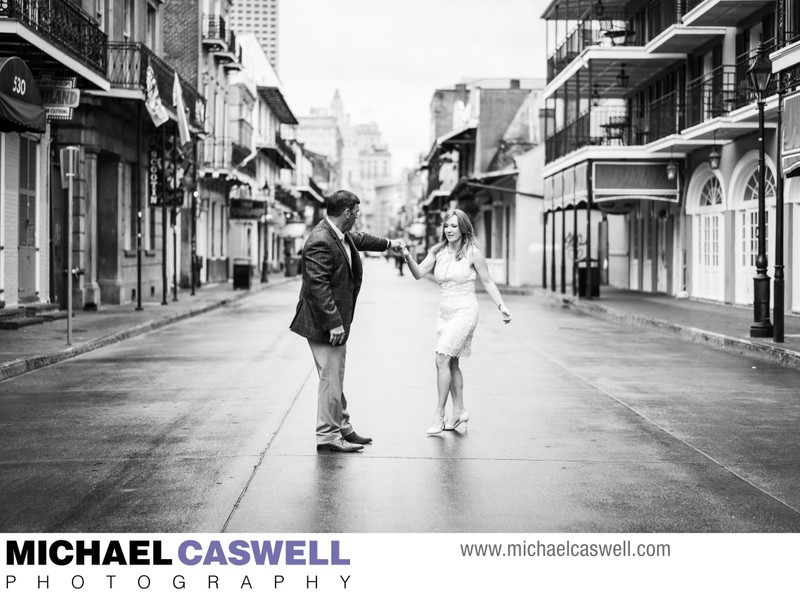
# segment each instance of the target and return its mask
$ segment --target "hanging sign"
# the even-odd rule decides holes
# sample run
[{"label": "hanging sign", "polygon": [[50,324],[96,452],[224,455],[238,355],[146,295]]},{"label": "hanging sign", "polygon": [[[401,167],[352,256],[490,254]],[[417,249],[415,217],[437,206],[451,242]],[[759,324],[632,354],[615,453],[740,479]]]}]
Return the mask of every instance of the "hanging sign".
[{"label": "hanging sign", "polygon": [[148,201],[151,206],[161,205],[163,193],[162,179],[163,159],[162,140],[160,134],[156,135],[151,135],[151,140],[148,152],[148,176],[147,181]]},{"label": "hanging sign", "polygon": [[79,106],[80,100],[80,90],[76,88],[77,77],[55,77],[50,73],[46,73],[37,81],[43,105],[48,119],[69,120],[73,118],[73,110]]}]

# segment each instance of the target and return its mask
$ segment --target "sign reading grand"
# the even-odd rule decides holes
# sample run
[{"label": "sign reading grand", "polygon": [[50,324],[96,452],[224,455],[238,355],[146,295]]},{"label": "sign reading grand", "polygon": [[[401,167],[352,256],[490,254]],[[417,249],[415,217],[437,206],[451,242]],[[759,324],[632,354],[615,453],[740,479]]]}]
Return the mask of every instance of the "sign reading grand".
[{"label": "sign reading grand", "polygon": [[39,81],[39,88],[44,109],[49,119],[67,120],[72,119],[74,109],[78,107],[80,102],[80,90],[76,88],[77,77],[56,77],[51,74],[43,74]]}]

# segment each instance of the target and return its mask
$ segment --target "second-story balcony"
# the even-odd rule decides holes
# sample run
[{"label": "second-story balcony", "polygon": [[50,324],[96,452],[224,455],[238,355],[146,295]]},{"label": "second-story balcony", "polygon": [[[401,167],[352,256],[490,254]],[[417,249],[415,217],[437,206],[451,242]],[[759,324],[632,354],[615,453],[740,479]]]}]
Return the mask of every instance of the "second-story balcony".
[{"label": "second-story balcony", "polygon": [[[142,43],[113,42],[108,44],[107,77],[113,89],[131,93],[132,98],[143,98],[147,88],[147,73],[148,67],[152,70],[161,100],[167,108],[172,109],[174,101],[173,89],[175,70]],[[181,79],[180,82],[185,104],[189,110],[189,121],[195,127],[202,128],[205,115],[205,99],[201,97],[195,88]]]},{"label": "second-story balcony", "polygon": [[244,69],[243,56],[243,50],[237,43],[235,33],[231,30],[228,34],[226,47],[215,54],[216,57],[223,63],[223,67],[229,71],[234,70],[238,71]]},{"label": "second-story balcony", "polygon": [[695,26],[706,25],[730,27],[736,26],[745,18],[767,6],[774,6],[776,0],[686,0],[687,10],[683,20],[685,24]]},{"label": "second-story balcony", "polygon": [[0,57],[23,54],[33,56],[25,59],[38,70],[61,70],[65,67],[85,79],[93,85],[104,90],[108,90],[108,82],[105,78],[107,63],[107,36],[94,21],[68,0],[0,0]]},{"label": "second-story balcony", "polygon": [[295,169],[295,155],[294,151],[287,141],[277,132],[272,138],[256,138],[256,148],[261,151],[280,168],[287,169]]},{"label": "second-story balcony", "polygon": [[241,144],[235,139],[227,137],[211,137],[203,141],[201,168],[213,177],[232,178],[242,182],[254,182],[256,175],[256,168],[255,159],[252,158],[250,148]]},{"label": "second-story balcony", "polygon": [[225,20],[220,14],[204,14],[202,24],[202,40],[203,46],[208,48],[211,51],[220,51],[227,48],[228,40],[228,33]]}]

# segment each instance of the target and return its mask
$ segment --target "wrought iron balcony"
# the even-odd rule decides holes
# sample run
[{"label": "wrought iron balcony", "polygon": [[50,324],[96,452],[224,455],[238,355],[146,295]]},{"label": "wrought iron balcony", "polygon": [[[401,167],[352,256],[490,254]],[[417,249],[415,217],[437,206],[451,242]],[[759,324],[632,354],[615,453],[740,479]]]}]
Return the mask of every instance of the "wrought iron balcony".
[{"label": "wrought iron balcony", "polygon": [[661,98],[651,103],[648,107],[648,117],[644,119],[646,130],[646,142],[653,142],[670,135],[679,133],[685,128],[683,112],[681,102],[681,94],[677,91],[672,91]]},{"label": "wrought iron balcony", "polygon": [[203,16],[203,27],[202,38],[203,44],[219,50],[227,48],[227,43],[228,39],[225,19],[221,15],[215,14],[207,14]]},{"label": "wrought iron balcony", "polygon": [[239,119],[234,125],[234,143],[247,148],[248,152],[253,142],[253,128],[250,122],[245,119]]},{"label": "wrought iron balcony", "polygon": [[214,170],[230,170],[233,166],[233,144],[230,138],[209,138],[203,142],[202,161],[202,167]]},{"label": "wrought iron balcony", "polygon": [[686,126],[691,127],[713,118],[726,116],[739,107],[748,103],[746,89],[742,90],[738,85],[736,69],[728,65],[723,65],[706,74],[691,81],[687,84],[686,97]]},{"label": "wrought iron balcony", "polygon": [[0,19],[5,18],[19,21],[38,34],[46,41],[73,57],[100,75],[106,74],[108,36],[75,5],[67,0],[0,0]]},{"label": "wrought iron balcony", "polygon": [[550,162],[587,146],[631,146],[646,144],[646,134],[638,122],[633,122],[627,110],[618,108],[595,108],[581,114],[574,120],[546,139],[546,162]]},{"label": "wrought iron balcony", "polygon": [[235,32],[231,31],[228,34],[225,46],[215,53],[215,56],[222,61],[223,67],[227,70],[242,70],[244,66],[242,57],[243,53],[242,48],[237,45]]},{"label": "wrought iron balcony", "polygon": [[256,143],[258,149],[262,150],[279,168],[294,169],[295,165],[295,154],[292,148],[281,136],[277,131],[273,139],[269,140],[261,138],[257,139]]},{"label": "wrought iron balcony", "polygon": [[[175,70],[142,43],[118,42],[110,42],[108,46],[107,77],[113,88],[146,91],[147,85],[147,71],[148,65],[152,68],[161,100],[165,105],[173,106],[173,87]],[[185,103],[189,111],[190,122],[197,127],[202,127],[205,116],[205,101],[191,85],[182,80],[180,80]]]},{"label": "wrought iron balcony", "polygon": [[[756,95],[748,76],[748,70],[755,59],[757,50],[753,49],[738,56],[735,65],[723,65],[706,74],[687,83],[686,108],[686,127],[691,127],[710,119],[727,116],[733,111],[756,101]],[[777,91],[777,77],[773,77],[765,96],[774,95]],[[765,47],[768,52],[774,49],[774,39],[768,41]]]}]

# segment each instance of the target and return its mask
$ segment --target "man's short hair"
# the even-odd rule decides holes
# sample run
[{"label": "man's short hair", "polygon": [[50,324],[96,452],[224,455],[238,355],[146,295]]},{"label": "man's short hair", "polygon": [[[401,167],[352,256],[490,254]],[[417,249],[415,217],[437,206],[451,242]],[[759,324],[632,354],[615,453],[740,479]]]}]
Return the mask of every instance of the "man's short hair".
[{"label": "man's short hair", "polygon": [[329,195],[326,200],[327,215],[333,217],[339,216],[348,208],[352,209],[356,204],[360,204],[360,199],[354,193],[344,190],[338,190]]}]

